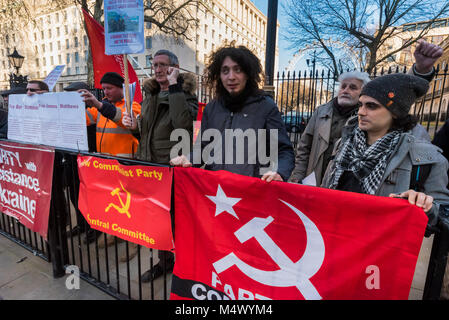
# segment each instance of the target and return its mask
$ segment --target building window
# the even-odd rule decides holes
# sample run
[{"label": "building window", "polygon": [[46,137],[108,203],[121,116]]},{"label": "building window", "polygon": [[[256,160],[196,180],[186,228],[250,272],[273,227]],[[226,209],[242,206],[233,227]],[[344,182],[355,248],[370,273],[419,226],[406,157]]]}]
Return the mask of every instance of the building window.
[{"label": "building window", "polygon": [[78,47],[78,37],[75,37],[74,40],[74,46],[77,47]]},{"label": "building window", "polygon": [[44,31],[41,31],[41,39],[44,39]]},{"label": "building window", "polygon": [[69,67],[67,67],[67,75],[70,75],[71,73],[71,68]]},{"label": "building window", "polygon": [[88,50],[85,50],[84,53],[84,60],[87,61],[88,61]]},{"label": "building window", "polygon": [[70,55],[71,54],[67,53],[66,58],[66,63],[69,64],[70,62]]},{"label": "building window", "polygon": [[51,55],[50,60],[51,65],[54,65],[54,57],[52,56]]},{"label": "building window", "polygon": [[68,34],[68,27],[66,24],[64,30],[65,28],[65,34]]},{"label": "building window", "polygon": [[48,37],[51,38],[52,36],[52,34],[51,29],[48,29]]},{"label": "building window", "polygon": [[79,61],[79,53],[77,52],[74,53],[75,63],[78,63]]},{"label": "building window", "polygon": [[70,48],[69,39],[66,39],[66,49],[69,49]]},{"label": "building window", "polygon": [[58,50],[61,50],[61,42],[59,41],[57,42]]},{"label": "building window", "polygon": [[42,52],[46,53],[45,52],[45,44],[42,44]]},{"label": "building window", "polygon": [[60,27],[57,27],[56,29],[57,33],[57,37],[61,36],[60,35]]},{"label": "building window", "polygon": [[[39,67],[39,60],[37,57],[36,62],[36,67]],[[3,61],[3,66],[5,69],[5,65]]]},{"label": "building window", "polygon": [[86,36],[84,36],[83,40],[84,38],[84,45],[87,46],[88,44],[88,37]]},{"label": "building window", "polygon": [[138,66],[138,57],[132,57],[135,59],[131,59],[132,65],[134,68],[138,68],[139,64]]},{"label": "building window", "polygon": [[147,29],[151,29],[152,27],[152,23],[150,22],[146,22],[146,27]]},{"label": "building window", "polygon": [[76,74],[80,74],[80,70],[78,66],[76,68]]},{"label": "building window", "polygon": [[147,55],[145,56],[146,66],[147,68],[151,67],[152,63],[152,57],[151,55]]},{"label": "building window", "polygon": [[152,47],[152,37],[148,36],[146,38],[146,49],[151,49]]},{"label": "building window", "polygon": [[46,66],[46,59],[44,56],[43,61],[43,66]]},{"label": "building window", "polygon": [[53,51],[53,47],[52,43],[49,43],[49,48],[50,52]]},{"label": "building window", "polygon": [[58,55],[58,62],[61,66],[62,62],[62,58],[61,55]]}]

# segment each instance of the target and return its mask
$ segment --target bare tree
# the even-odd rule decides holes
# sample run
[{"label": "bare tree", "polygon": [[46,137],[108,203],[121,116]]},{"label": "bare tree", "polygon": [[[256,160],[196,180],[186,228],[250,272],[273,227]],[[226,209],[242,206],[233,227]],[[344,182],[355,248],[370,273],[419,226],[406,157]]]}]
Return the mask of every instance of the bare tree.
[{"label": "bare tree", "polygon": [[[326,59],[331,62],[332,70],[337,72],[341,69],[339,64],[345,60],[339,60],[336,53],[331,44],[339,43],[358,53],[360,65],[355,67],[364,67],[369,73],[382,62],[390,58],[398,52],[408,47],[427,34],[436,20],[445,16],[449,11],[449,1],[415,0],[324,0],[320,1],[306,0],[286,0],[282,7],[288,17],[288,34],[287,39],[291,41],[293,47],[300,48],[306,45],[312,45],[326,53]],[[384,52],[380,49],[388,40],[399,36],[403,43],[392,51]],[[412,34],[400,25],[413,21],[423,21],[417,34]]]}]

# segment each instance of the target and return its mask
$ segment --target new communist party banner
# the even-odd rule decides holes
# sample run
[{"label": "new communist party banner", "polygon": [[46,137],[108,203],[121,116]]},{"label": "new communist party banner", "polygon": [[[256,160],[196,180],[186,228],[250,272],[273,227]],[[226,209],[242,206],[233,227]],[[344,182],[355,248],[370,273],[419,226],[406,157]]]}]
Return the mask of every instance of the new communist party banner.
[{"label": "new communist party banner", "polygon": [[427,217],[423,211],[404,200],[351,193],[281,182],[268,182],[223,171],[212,172],[194,168],[175,168],[175,234],[176,258],[172,284],[171,299],[240,299],[277,299],[408,299],[410,289],[427,221]]},{"label": "new communist party banner", "polygon": [[162,250],[173,250],[173,238],[171,229],[170,206],[173,169],[166,167],[138,166],[126,166],[121,164],[116,160],[104,159],[88,156],[78,156],[78,166],[80,181],[80,187],[78,207],[92,228],[147,247]]},{"label": "new communist party banner", "polygon": [[35,145],[24,144],[2,141],[0,144],[0,211],[18,220],[22,224],[29,229],[40,234],[47,241],[48,221],[50,210],[54,157],[54,149]]}]

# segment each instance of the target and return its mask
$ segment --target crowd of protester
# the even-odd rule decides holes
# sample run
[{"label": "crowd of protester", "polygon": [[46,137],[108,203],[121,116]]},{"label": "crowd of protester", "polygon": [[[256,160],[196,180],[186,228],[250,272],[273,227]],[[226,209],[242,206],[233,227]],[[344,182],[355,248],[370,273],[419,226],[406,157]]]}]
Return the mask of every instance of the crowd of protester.
[{"label": "crowd of protester", "polygon": [[[367,73],[354,71],[340,74],[337,97],[315,109],[295,150],[289,138],[278,107],[271,96],[262,90],[263,76],[260,60],[246,47],[225,46],[212,53],[205,69],[206,84],[213,92],[213,98],[205,107],[201,124],[201,133],[211,129],[220,134],[219,149],[211,153],[209,158],[202,157],[209,142],[199,138],[193,146],[193,122],[197,119],[198,107],[195,76],[191,73],[180,73],[180,64],[177,56],[168,50],[160,50],[155,54],[153,63],[154,77],[144,80],[145,98],[141,105],[134,101],[131,114],[125,107],[122,76],[113,72],[106,72],[100,81],[106,98],[98,100],[85,83],[77,83],[65,89],[80,92],[86,105],[86,124],[95,130],[95,136],[91,136],[89,150],[121,157],[135,158],[153,163],[185,167],[202,167],[208,170],[224,170],[243,175],[260,178],[268,183],[272,181],[299,183],[311,177],[317,187],[321,187],[380,196],[404,198],[425,211],[429,218],[429,231],[439,218],[439,207],[449,205],[448,175],[449,139],[449,119],[435,136],[432,144],[426,131],[409,112],[416,99],[425,95],[435,74],[434,65],[443,52],[440,47],[420,40],[414,54],[415,63],[408,74],[396,74],[381,76],[371,80]],[[252,153],[259,154],[259,148],[269,149],[266,145],[272,145],[271,136],[267,135],[252,148],[245,146],[243,162],[236,161],[236,153],[243,151],[236,148],[234,140],[224,139],[229,130],[276,130],[276,160],[267,164],[250,160]],[[173,269],[174,254],[160,251],[158,265],[143,274],[142,281],[150,281]],[[184,129],[190,138],[188,152],[170,153],[177,142],[170,139],[173,130]],[[48,87],[42,81],[29,81],[26,91],[29,95],[48,92]],[[82,215],[78,214],[78,228],[74,232],[89,232],[90,242],[98,235],[88,229],[81,228]],[[200,149],[201,159],[195,159],[192,150]],[[5,124],[2,119],[0,133],[6,138]],[[131,248],[131,259],[136,248]]]}]

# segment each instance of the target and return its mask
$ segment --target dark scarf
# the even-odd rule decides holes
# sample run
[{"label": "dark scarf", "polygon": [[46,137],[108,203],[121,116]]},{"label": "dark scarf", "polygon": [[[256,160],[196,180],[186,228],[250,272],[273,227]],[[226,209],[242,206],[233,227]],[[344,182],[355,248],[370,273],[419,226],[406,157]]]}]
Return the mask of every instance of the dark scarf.
[{"label": "dark scarf", "polygon": [[366,138],[366,134],[357,126],[352,133],[351,137],[345,141],[335,160],[335,166],[334,170],[331,174],[331,180],[329,188],[334,189],[338,186],[339,179],[345,171],[352,171],[356,178],[359,180],[363,190],[367,194],[374,194],[378,188],[385,171],[388,160],[398,144],[402,135],[402,131],[393,131],[388,133],[377,141],[372,146],[367,145]]},{"label": "dark scarf", "polygon": [[358,105],[347,107],[343,107],[338,104],[338,99],[336,96],[333,100],[333,107],[340,115],[345,117],[348,118],[352,115],[357,113]]},{"label": "dark scarf", "polygon": [[246,86],[244,90],[240,93],[236,95],[233,96],[229,94],[226,90],[224,90],[225,92],[222,97],[222,100],[225,107],[232,112],[237,112],[241,110],[244,107],[245,103],[249,96],[251,96],[253,92],[253,90],[252,90]]}]

